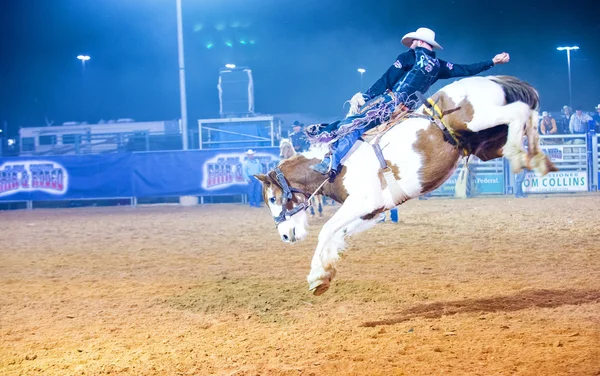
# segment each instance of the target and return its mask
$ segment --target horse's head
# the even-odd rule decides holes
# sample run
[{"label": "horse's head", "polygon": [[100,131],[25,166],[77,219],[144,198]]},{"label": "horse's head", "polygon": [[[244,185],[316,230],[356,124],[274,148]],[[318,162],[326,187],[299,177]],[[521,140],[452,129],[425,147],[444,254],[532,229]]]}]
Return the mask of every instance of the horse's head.
[{"label": "horse's head", "polygon": [[270,210],[275,222],[277,229],[282,240],[287,243],[306,239],[308,223],[306,210],[309,206],[308,200],[310,193],[296,187],[294,182],[287,179],[282,170],[285,167],[281,165],[272,170],[266,175],[256,175],[255,177],[262,182],[262,191],[264,202]]}]

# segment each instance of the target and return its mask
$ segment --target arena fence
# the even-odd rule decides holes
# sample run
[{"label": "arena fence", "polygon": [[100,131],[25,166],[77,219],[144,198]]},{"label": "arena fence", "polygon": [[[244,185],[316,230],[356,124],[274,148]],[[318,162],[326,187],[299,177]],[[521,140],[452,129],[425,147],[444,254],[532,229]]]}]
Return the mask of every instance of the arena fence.
[{"label": "arena fence", "polygon": [[[200,203],[223,202],[227,199],[245,203],[247,184],[242,173],[242,164],[245,157],[245,149],[204,150],[145,152],[136,152],[90,155],[14,157],[0,159],[0,205],[19,203],[27,208],[40,207],[34,203],[87,200],[115,200],[121,204],[125,201],[132,205],[142,202],[152,202],[151,198],[162,198],[163,202],[177,202],[180,196],[196,196]],[[587,134],[546,136],[542,137],[543,149],[561,170],[540,178],[527,170],[523,184],[524,193],[541,194],[597,191],[600,169],[598,138],[592,129]],[[511,173],[507,161],[500,159],[484,162],[471,157],[468,164],[470,196],[513,194],[515,187],[515,175]],[[265,174],[279,162],[279,152],[278,148],[257,148],[256,156],[262,163]],[[458,171],[444,184],[431,194],[434,196],[454,196],[457,176],[462,166],[462,161]]]}]

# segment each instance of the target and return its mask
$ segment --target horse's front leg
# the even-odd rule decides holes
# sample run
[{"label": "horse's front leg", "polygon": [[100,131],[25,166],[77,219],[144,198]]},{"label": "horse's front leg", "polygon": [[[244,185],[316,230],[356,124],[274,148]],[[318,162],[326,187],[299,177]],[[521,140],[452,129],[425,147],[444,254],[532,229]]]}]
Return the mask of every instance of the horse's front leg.
[{"label": "horse's front leg", "polygon": [[378,209],[369,206],[349,198],[336,213],[323,227],[319,235],[318,244],[311,263],[311,270],[307,278],[309,285],[309,289],[316,295],[321,295],[329,288],[331,281],[334,277],[336,272],[335,263],[339,257],[339,253],[344,247],[344,236],[351,233],[355,233],[355,230],[362,227],[365,222],[370,222],[371,218],[366,221],[360,218]]}]

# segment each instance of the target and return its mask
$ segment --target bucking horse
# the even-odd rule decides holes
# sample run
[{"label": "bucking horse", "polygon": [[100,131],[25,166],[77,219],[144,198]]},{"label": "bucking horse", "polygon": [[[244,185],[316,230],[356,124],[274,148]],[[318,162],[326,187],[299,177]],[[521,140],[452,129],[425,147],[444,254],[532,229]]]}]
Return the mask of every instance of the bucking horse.
[{"label": "bucking horse", "polygon": [[[326,148],[318,148],[282,161],[265,175],[256,175],[263,185],[263,198],[273,217],[281,240],[290,243],[306,238],[308,225],[306,209],[310,207],[310,199],[317,194],[325,195],[342,204],[340,208],[322,227],[307,279],[311,291],[316,295],[325,293],[336,273],[336,262],[345,247],[345,238],[376,225],[379,214],[438,188],[453,174],[462,158],[475,155],[484,161],[504,157],[508,159],[514,174],[528,168],[541,177],[558,169],[540,149],[537,128],[539,104],[539,93],[529,84],[511,76],[476,76],[455,81],[424,100],[420,107],[407,114],[393,115],[390,120],[363,135],[363,139],[345,159],[335,179],[326,178],[308,167],[321,161],[326,152]],[[524,136],[527,136],[527,151],[524,147]]]}]

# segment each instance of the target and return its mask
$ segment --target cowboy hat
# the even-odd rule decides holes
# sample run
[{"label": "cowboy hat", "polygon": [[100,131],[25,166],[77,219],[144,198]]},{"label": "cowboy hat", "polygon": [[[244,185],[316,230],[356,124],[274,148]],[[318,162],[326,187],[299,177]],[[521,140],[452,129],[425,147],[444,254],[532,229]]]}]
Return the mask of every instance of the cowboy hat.
[{"label": "cowboy hat", "polygon": [[433,48],[442,49],[442,48],[435,40],[435,33],[432,29],[422,27],[416,30],[418,31],[408,33],[403,37],[401,41],[403,45],[410,48],[414,40],[420,40],[430,44]]},{"label": "cowboy hat", "polygon": [[254,155],[255,153],[256,152],[251,149],[250,149],[245,153],[248,155]]},{"label": "cowboy hat", "polygon": [[600,109],[600,104],[599,104],[594,108],[599,109]]},{"label": "cowboy hat", "polygon": [[542,114],[543,117],[549,116],[548,112],[547,111],[543,111]]}]

